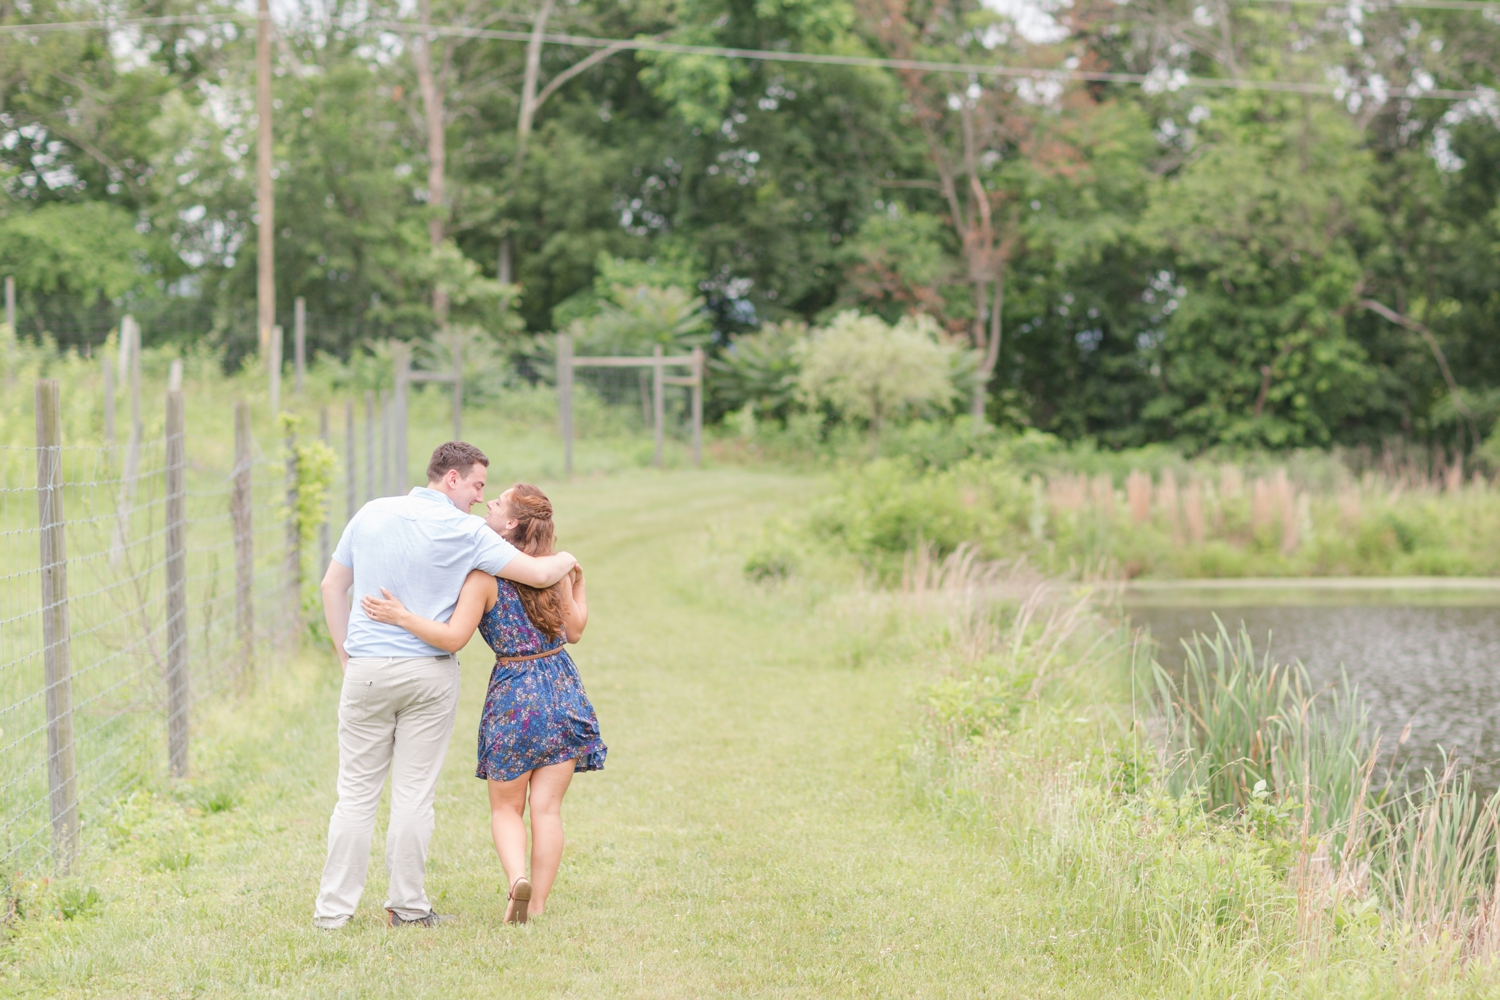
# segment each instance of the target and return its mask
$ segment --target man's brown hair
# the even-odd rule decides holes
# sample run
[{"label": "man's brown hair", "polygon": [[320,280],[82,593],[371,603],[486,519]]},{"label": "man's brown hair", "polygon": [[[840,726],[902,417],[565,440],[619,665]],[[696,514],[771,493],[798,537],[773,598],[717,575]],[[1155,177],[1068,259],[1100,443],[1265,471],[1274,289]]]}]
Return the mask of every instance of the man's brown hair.
[{"label": "man's brown hair", "polygon": [[427,468],[428,482],[438,482],[451,470],[457,470],[462,478],[467,478],[474,465],[479,464],[488,467],[489,461],[486,455],[474,445],[459,441],[449,441],[438,446],[433,452]]}]

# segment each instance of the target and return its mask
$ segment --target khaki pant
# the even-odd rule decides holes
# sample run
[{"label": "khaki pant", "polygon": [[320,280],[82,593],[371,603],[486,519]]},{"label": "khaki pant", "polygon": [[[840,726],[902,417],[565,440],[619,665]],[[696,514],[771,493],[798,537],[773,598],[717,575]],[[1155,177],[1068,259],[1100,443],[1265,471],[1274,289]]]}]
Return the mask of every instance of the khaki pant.
[{"label": "khaki pant", "polygon": [[350,658],[344,680],[338,713],[340,758],[337,789],[339,798],[329,823],[328,854],[315,907],[314,924],[330,929],[345,925],[353,915],[364,888],[377,809],[388,770],[392,778],[390,820],[385,844],[390,894],[385,906],[406,919],[420,918],[432,910],[424,889],[427,850],[434,825],[434,793],[456,718],[459,689],[459,664],[456,657]]}]

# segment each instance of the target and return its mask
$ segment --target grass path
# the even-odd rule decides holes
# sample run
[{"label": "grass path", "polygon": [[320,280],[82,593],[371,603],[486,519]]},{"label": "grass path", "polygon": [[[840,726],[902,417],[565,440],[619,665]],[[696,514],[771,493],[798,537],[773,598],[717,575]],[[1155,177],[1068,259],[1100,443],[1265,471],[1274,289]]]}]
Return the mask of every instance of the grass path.
[{"label": "grass path", "polygon": [[[466,651],[459,723],[439,792],[428,885],[438,908],[461,918],[443,929],[391,932],[381,924],[384,877],[378,832],[369,886],[355,922],[338,933],[317,932],[309,924],[335,774],[336,667],[322,655],[285,667],[247,706],[204,723],[195,766],[200,785],[122,807],[86,879],[104,898],[98,912],[78,920],[32,917],[0,952],[0,993],[111,996],[478,997],[754,997],[1111,995],[1120,989],[1107,954],[1059,928],[1050,894],[1024,890],[994,852],[941,829],[908,801],[895,765],[921,667],[879,660],[854,668],[841,650],[851,638],[817,608],[757,591],[709,541],[711,527],[731,531],[811,496],[809,481],[734,470],[600,479],[553,489],[565,542],[590,570],[593,623],[576,655],[611,749],[606,771],[576,777],[564,811],[569,845],[546,917],[522,929],[502,925],[503,877],[490,847],[482,784],[472,777],[475,728],[488,671],[483,646]],[[235,807],[213,813],[214,791],[233,790]]]}]

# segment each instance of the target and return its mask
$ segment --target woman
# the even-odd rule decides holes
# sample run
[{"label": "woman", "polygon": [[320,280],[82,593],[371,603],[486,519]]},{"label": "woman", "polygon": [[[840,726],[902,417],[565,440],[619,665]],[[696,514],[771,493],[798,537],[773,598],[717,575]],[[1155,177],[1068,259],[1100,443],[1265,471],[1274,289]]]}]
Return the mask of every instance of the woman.
[{"label": "woman", "polygon": [[[475,571],[468,575],[448,623],[440,623],[414,615],[385,589],[384,600],[362,597],[363,610],[371,619],[400,626],[435,647],[455,653],[469,642],[476,626],[497,655],[479,728],[477,777],[488,780],[492,835],[509,887],[506,923],[525,923],[529,916],[541,916],[559,867],[564,840],[559,809],[574,772],[603,769],[607,748],[601,739],[596,715],[564,643],[578,643],[587,622],[587,600],[582,570],[578,569],[551,588],[539,590]],[[536,486],[518,483],[491,504],[487,524],[523,552],[535,556],[551,554],[554,536],[551,502]],[[531,814],[531,875],[526,878],[526,828],[522,818],[529,802]]]}]

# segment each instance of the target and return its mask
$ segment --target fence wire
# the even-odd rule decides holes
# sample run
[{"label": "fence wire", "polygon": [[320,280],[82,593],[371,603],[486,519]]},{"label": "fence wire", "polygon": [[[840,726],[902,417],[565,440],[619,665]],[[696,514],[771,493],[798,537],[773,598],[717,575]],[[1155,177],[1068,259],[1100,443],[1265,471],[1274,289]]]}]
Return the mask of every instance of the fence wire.
[{"label": "fence wire", "polygon": [[[167,773],[166,442],[160,436],[135,447],[62,447],[62,512],[65,522],[75,786],[82,840],[86,844],[100,811],[131,785]],[[36,447],[0,447],[0,872],[24,875],[44,866],[54,852],[49,801],[49,753]],[[250,668],[237,627],[234,529],[230,507],[234,470],[195,460],[193,433],[188,431],[185,499],[187,658],[191,705],[232,689]],[[287,617],[300,614],[296,601],[287,600],[285,462],[256,451],[251,463],[253,550],[254,659],[265,659],[300,632]]]},{"label": "fence wire", "polygon": [[[580,439],[626,435],[651,435],[654,425],[653,375],[650,367],[589,367],[581,364],[573,369],[573,404],[575,433]],[[685,386],[666,383],[663,387],[664,434],[668,438],[686,442],[691,437],[691,390]],[[689,373],[686,367],[667,368],[669,376],[679,377]]]}]

